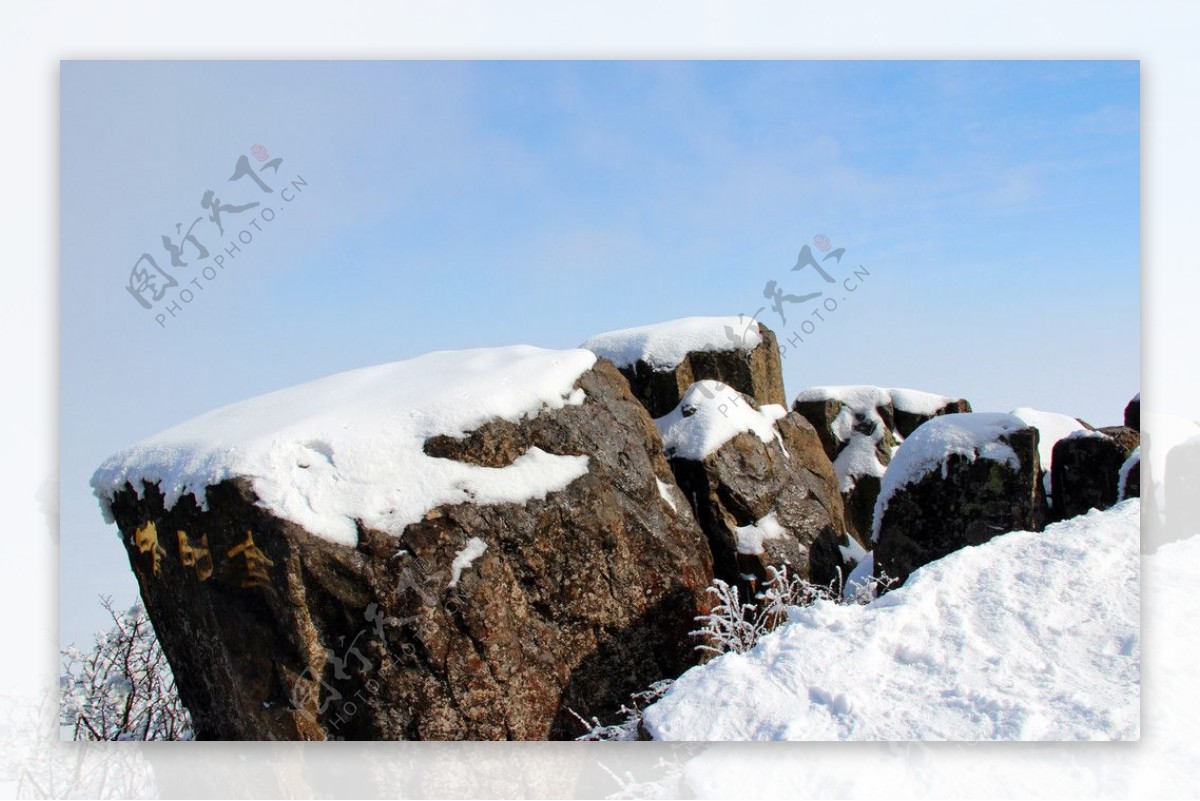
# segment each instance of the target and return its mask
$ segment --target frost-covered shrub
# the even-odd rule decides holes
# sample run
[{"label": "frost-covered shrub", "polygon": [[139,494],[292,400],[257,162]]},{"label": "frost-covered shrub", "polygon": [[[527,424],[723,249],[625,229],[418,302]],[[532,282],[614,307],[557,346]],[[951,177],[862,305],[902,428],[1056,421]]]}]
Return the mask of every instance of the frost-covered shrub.
[{"label": "frost-covered shrub", "polygon": [[593,716],[590,721],[584,718],[573,710],[568,710],[587,730],[583,734],[575,739],[579,741],[630,741],[638,739],[638,730],[642,717],[642,709],[662,697],[673,683],[674,679],[666,679],[652,683],[649,689],[634,694],[631,698],[630,705],[622,705],[619,713],[625,717],[618,723],[606,725],[601,723],[598,718]]},{"label": "frost-covered shrub", "polygon": [[143,607],[138,602],[124,612],[114,608],[111,598],[104,597],[101,602],[114,624],[109,630],[97,634],[95,644],[89,653],[71,646],[61,652],[60,684],[62,696],[60,724],[69,728],[74,740],[185,740],[194,737],[190,715],[180,701],[171,670]]},{"label": "frost-covered shrub", "polygon": [[801,577],[790,575],[785,567],[767,567],[768,578],[753,602],[742,602],[738,588],[716,578],[707,591],[717,600],[710,612],[695,619],[703,625],[691,634],[701,640],[696,649],[713,654],[740,653],[752,649],[764,635],[787,621],[787,608],[809,605],[820,600],[842,603],[866,604],[872,601],[877,595],[891,587],[894,581],[886,576],[857,578],[848,592],[842,592],[840,579],[827,586],[815,584]]}]

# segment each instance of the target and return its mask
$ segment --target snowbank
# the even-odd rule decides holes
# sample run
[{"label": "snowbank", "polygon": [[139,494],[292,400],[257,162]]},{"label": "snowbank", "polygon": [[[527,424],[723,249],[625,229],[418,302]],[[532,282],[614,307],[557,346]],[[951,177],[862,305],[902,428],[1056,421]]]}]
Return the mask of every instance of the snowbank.
[{"label": "snowbank", "polygon": [[663,438],[664,449],[668,457],[677,457],[697,461],[702,460],[739,434],[751,431],[764,442],[777,440],[784,446],[774,422],[788,414],[784,407],[773,404],[764,405],[757,410],[739,393],[720,381],[705,380],[694,384],[686,391],[676,409],[654,421]]},{"label": "snowbank", "polygon": [[112,522],[110,500],[128,481],[142,494],[145,483],[157,483],[168,508],[189,492],[204,506],[206,486],[241,475],[250,479],[261,504],[275,514],[334,542],[352,545],[357,541],[356,519],[370,527],[397,534],[438,505],[460,503],[520,503],[561,489],[587,472],[587,457],[553,455],[533,447],[505,468],[489,468],[425,455],[424,440],[437,435],[461,436],[495,418],[516,421],[545,409],[582,404],[585,395],[572,385],[597,359],[587,350],[555,351],[519,345],[507,348],[436,352],[406,361],[346,372],[214,410],[143,441],[110,457],[93,475],[91,484],[107,519]]},{"label": "snowbank", "polygon": [[712,351],[752,350],[762,343],[758,322],[742,317],[690,317],[677,320],[600,334],[584,342],[581,347],[611,361],[618,367],[630,367],[640,360],[657,370],[672,370],[680,364],[690,351]]},{"label": "snowbank", "polygon": [[1002,535],[981,546],[964,548],[915,572],[904,586],[863,607],[823,602],[791,612],[791,621],[744,654],[727,654],[685,673],[662,699],[644,712],[644,724],[657,740],[816,739],[938,739],[975,740],[1136,739],[1139,734],[1139,503],[1135,498],[1103,512],[1095,512],[1050,526],[1042,533],[1019,532]]},{"label": "snowbank", "polygon": [[875,507],[871,539],[878,542],[880,524],[888,503],[895,492],[907,485],[918,481],[934,469],[939,469],[946,477],[946,460],[955,453],[971,461],[981,458],[1007,463],[1015,468],[1019,467],[1019,460],[1012,448],[998,440],[999,436],[1029,427],[1025,421],[1013,415],[1000,413],[975,413],[951,414],[933,418],[919,427],[897,449],[887,469]]}]

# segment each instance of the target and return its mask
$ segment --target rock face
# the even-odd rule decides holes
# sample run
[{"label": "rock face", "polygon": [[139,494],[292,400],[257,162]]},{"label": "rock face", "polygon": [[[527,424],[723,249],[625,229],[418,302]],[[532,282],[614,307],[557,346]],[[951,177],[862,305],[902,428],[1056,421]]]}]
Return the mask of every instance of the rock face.
[{"label": "rock face", "polygon": [[1054,518],[1064,519],[1084,514],[1093,508],[1104,510],[1118,502],[1121,469],[1126,461],[1138,446],[1139,437],[1135,430],[1123,427],[1113,427],[1089,432],[1080,432],[1062,439],[1055,444],[1051,472]]},{"label": "rock face", "polygon": [[715,575],[730,583],[741,583],[748,591],[761,586],[769,566],[788,566],[790,574],[806,577],[824,585],[834,580],[842,563],[836,539],[844,532],[843,512],[835,474],[813,427],[801,416],[777,406],[758,407],[751,398],[713,381],[708,393],[700,383],[689,390],[673,414],[656,421],[663,432],[668,458],[684,496],[690,501],[712,548]]},{"label": "rock face", "polygon": [[581,346],[613,362],[627,379],[634,394],[654,419],[666,415],[678,405],[687,389],[701,380],[719,381],[751,397],[759,404],[786,404],[778,344],[774,333],[763,324],[731,318],[689,318],[682,320],[599,335]]},{"label": "rock face", "polygon": [[900,440],[912,434],[922,423],[941,415],[972,411],[968,401],[914,390],[863,386],[814,387],[799,393],[792,409],[806,418],[815,429],[828,457],[834,464],[845,509],[848,532],[862,543],[866,542],[871,528],[875,503],[880,491],[881,480]]},{"label": "rock face", "polygon": [[980,544],[1003,532],[1042,529],[1043,490],[1039,481],[1038,430],[1008,414],[957,414],[940,418],[917,429],[899,450],[885,480],[876,511],[876,542],[874,553],[876,574],[902,582],[917,568],[965,546]]},{"label": "rock face", "polygon": [[1116,441],[1121,447],[1131,453],[1140,446],[1141,434],[1137,428],[1124,426],[1108,426],[1097,429],[1100,432]]},{"label": "rock face", "polygon": [[1132,429],[1136,431],[1140,431],[1140,392],[1127,405],[1124,411],[1124,427]]},{"label": "rock face", "polygon": [[[500,469],[532,449],[588,456],[587,471],[562,489],[522,502],[439,504],[397,536],[359,523],[357,546],[334,543],[264,508],[249,479],[234,477],[208,487],[204,509],[187,493],[169,508],[153,483],[140,499],[131,484],[113,494],[110,504],[150,615],[201,737],[228,739],[538,739],[575,737],[581,728],[571,714],[611,716],[630,695],[660,678],[677,676],[697,659],[689,631],[704,608],[712,571],[708,545],[661,452],[660,434],[615,367],[599,361],[575,383],[583,400],[515,421],[493,420],[460,437],[431,437],[424,445],[428,456]],[[772,454],[734,447],[719,464],[741,459],[770,475]],[[765,491],[748,478],[736,503],[756,514]]]}]

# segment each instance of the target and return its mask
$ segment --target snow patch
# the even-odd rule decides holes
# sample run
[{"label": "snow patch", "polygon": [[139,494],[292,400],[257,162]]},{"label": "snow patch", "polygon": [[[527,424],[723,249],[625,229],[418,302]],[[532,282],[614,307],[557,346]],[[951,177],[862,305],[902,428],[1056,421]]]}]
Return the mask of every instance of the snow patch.
[{"label": "snow patch", "polygon": [[875,584],[873,580],[874,566],[873,552],[866,552],[847,577],[843,587],[843,600],[852,600],[869,588],[873,591]]},{"label": "snow patch", "polygon": [[747,652],[726,654],[686,672],[657,703],[645,710],[643,722],[655,739],[694,741],[731,740],[991,740],[1136,739],[1139,735],[1140,624],[1139,583],[1139,502],[1132,499],[1103,512],[1096,511],[1047,527],[1044,533],[1013,532],[955,552],[916,571],[904,586],[862,606],[819,601],[811,606],[789,609],[789,621]]},{"label": "snow patch", "polygon": [[889,391],[893,406],[895,410],[913,414],[928,415],[934,415],[945,406],[958,400],[951,397],[913,389],[896,388]]},{"label": "snow patch", "polygon": [[838,545],[843,562],[847,562],[852,561],[856,563],[861,563],[869,554],[857,540],[847,535],[848,545]]},{"label": "snow patch", "polygon": [[[877,435],[873,437],[856,432],[851,435],[845,446],[837,455],[833,463],[834,469],[839,481],[839,491],[844,494],[849,493],[863,476],[884,477],[887,467],[878,459],[877,444],[883,434],[877,430]],[[847,411],[843,409],[843,414]]]},{"label": "snow patch", "polygon": [[487,543],[477,537],[471,537],[465,547],[458,552],[452,562],[451,567],[452,575],[447,587],[452,588],[456,587],[463,571],[470,568],[475,560],[482,556],[487,549]]},{"label": "snow patch", "polygon": [[785,538],[787,530],[778,521],[773,512],[753,523],[745,526],[736,527],[734,531],[738,553],[749,555],[759,555],[764,553],[763,541]]},{"label": "snow patch", "polygon": [[743,317],[690,317],[677,320],[599,334],[584,342],[581,347],[611,361],[618,367],[629,367],[640,361],[659,371],[672,370],[679,365],[689,352],[711,351],[752,350],[760,345],[763,339],[757,322]]},{"label": "snow patch", "polygon": [[882,517],[892,496],[903,487],[915,483],[935,469],[940,469],[944,479],[948,473],[947,459],[954,454],[973,462],[977,458],[989,459],[1019,468],[1019,459],[1010,446],[999,441],[999,437],[1029,427],[1024,420],[1008,413],[952,413],[933,418],[916,429],[896,451],[884,476],[874,510],[871,540],[877,543]]},{"label": "snow patch", "polygon": [[516,422],[544,411],[584,402],[584,395],[574,382],[595,363],[596,355],[586,350],[553,351],[527,346],[505,348],[435,352],[414,359],[346,372],[211,411],[114,454],[93,474],[91,484],[107,520],[112,523],[111,498],[129,482],[141,497],[147,483],[157,484],[169,509],[188,493],[205,509],[205,487],[236,477],[249,478],[261,506],[319,536],[347,546],[357,543],[357,523],[396,535],[438,505],[462,503],[521,503],[562,489],[587,472],[588,457],[554,455],[533,447],[507,467],[491,468],[426,455],[423,442],[437,435],[460,437],[496,418]]},{"label": "snow patch", "polygon": [[660,497],[665,501],[674,513],[678,512],[675,500],[673,499],[670,486],[657,477],[655,478]]},{"label": "snow patch", "polygon": [[711,454],[740,433],[753,432],[763,442],[777,441],[783,447],[782,438],[775,426],[779,405],[763,407],[769,411],[756,410],[742,394],[719,381],[705,380],[693,384],[685,393],[680,403],[673,411],[654,421],[662,436],[666,454],[670,457],[699,461]]}]

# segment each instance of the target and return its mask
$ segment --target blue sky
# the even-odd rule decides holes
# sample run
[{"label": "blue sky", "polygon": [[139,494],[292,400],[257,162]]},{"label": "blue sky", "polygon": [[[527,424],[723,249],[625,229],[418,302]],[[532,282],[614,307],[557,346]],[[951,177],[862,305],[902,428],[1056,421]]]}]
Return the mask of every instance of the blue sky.
[{"label": "blue sky", "polygon": [[[981,411],[1026,406],[1078,415],[1097,425],[1115,424],[1139,383],[1139,68],[1132,62],[63,62],[61,75],[61,617],[63,641],[83,641],[101,621],[95,599],[100,592],[131,600],[137,590],[112,527],[104,525],[86,482],[110,452],[213,407],[346,369],[411,357],[431,350],[522,343],[569,348],[600,331],[691,315],[755,313],[768,279],[797,295],[824,289],[812,271],[790,272],[800,248],[821,233],[847,252],[832,272],[841,280],[860,264],[871,273],[783,361],[788,393],[816,384],[863,383],[919,388],[967,397]],[[278,213],[210,282],[195,259],[172,274],[204,286],[163,329],[125,290],[130,269],[143,251],[169,266],[158,240],[203,214],[200,198],[210,188],[227,203],[263,201]],[[255,143],[284,161],[261,176],[276,189],[269,198],[247,181],[226,180]],[[214,257],[259,209],[225,216],[226,236],[205,219],[194,229]],[[815,305],[790,305],[788,327],[769,308],[758,316],[780,334],[796,331]],[[299,176],[307,183],[285,203],[278,190]]]}]

